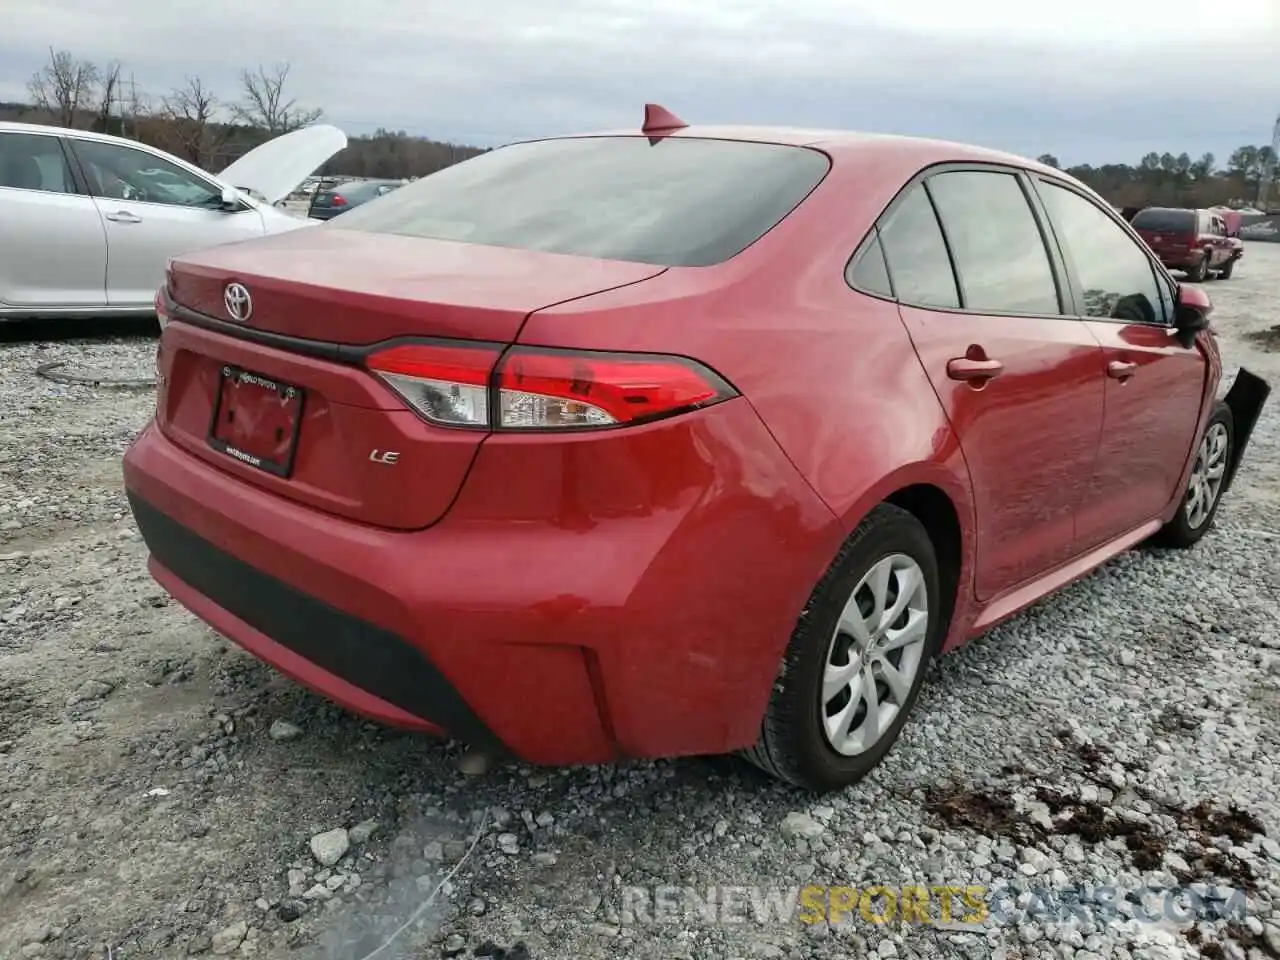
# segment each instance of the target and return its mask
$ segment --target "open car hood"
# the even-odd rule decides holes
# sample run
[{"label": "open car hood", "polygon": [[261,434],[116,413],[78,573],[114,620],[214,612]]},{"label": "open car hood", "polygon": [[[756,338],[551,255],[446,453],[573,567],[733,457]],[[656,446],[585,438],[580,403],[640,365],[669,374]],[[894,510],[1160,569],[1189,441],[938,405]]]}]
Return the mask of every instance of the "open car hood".
[{"label": "open car hood", "polygon": [[250,193],[271,204],[283,199],[303,181],[348,144],[346,134],[336,127],[322,124],[303,128],[274,138],[255,148],[220,172],[217,177],[222,183]]}]

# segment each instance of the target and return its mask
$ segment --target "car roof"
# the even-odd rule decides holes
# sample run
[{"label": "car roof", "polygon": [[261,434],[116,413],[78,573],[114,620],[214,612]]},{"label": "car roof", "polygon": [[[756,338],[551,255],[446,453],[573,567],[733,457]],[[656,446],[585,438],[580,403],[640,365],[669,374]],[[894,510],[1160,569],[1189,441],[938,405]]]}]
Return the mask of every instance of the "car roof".
[{"label": "car roof", "polygon": [[[835,129],[815,129],[778,126],[720,125],[692,125],[672,131],[663,131],[660,136],[681,139],[711,139],[779,144],[819,149],[838,160],[843,157],[884,161],[918,169],[938,163],[953,162],[989,163],[1014,166],[1070,180],[1063,171],[1014,154],[968,144],[938,139]],[[573,134],[566,137],[535,139],[561,139],[579,137],[644,136],[642,131],[630,129]]]},{"label": "car roof", "polygon": [[[970,144],[940,139],[836,129],[741,125],[691,125],[657,135],[679,139],[708,139],[788,145],[822,150],[838,162],[843,159],[872,164],[905,179],[926,167],[942,163],[985,163],[1018,167],[1062,180],[1078,182],[1063,171],[1023,156]],[[122,138],[87,131],[0,120],[0,130],[56,132],[91,139],[120,142]],[[633,128],[579,133],[552,137],[532,138],[528,141],[622,136],[638,137],[646,134]]]},{"label": "car roof", "polygon": [[[1065,177],[1063,171],[1014,154],[959,142],[910,136],[834,129],[739,125],[696,125],[664,133],[660,136],[684,139],[711,139],[780,144],[820,149],[838,160],[842,157],[885,160],[920,169],[936,163],[957,162],[991,163],[1016,166],[1054,176]],[[54,133],[111,142],[131,142],[115,136],[82,130],[0,120],[0,131]],[[578,133],[557,137],[531,138],[535,140],[645,135],[636,129]]]},{"label": "car roof", "polygon": [[148,146],[137,141],[102,133],[80,129],[60,127],[43,124],[28,123],[15,121],[0,121],[0,132],[29,133],[72,136],[82,139],[116,143],[123,143],[133,146]]}]

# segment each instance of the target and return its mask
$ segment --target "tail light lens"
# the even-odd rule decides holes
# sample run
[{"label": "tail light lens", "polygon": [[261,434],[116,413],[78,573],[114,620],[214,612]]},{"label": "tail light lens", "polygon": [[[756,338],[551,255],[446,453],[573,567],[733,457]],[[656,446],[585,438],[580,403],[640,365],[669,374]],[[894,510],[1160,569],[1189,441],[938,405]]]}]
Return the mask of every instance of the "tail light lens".
[{"label": "tail light lens", "polygon": [[426,420],[440,425],[510,431],[609,428],[643,423],[708,406],[737,395],[736,391],[713,371],[687,358],[663,355],[602,353],[559,349],[476,345],[414,343],[394,346],[369,355],[365,365]]},{"label": "tail light lens", "polygon": [[330,206],[344,206],[348,202],[339,194],[334,193],[330,200]]},{"label": "tail light lens", "polygon": [[734,394],[725,382],[706,368],[683,358],[662,356],[599,354],[568,351],[541,351],[515,347],[504,358],[498,373],[499,412],[498,427],[510,429],[530,429],[603,427],[644,422],[715,403]]},{"label": "tail light lens", "polygon": [[490,346],[413,345],[395,346],[371,355],[366,360],[366,367],[376,374],[416,411],[429,421],[444,425],[488,428],[489,424],[489,379],[499,352]]}]

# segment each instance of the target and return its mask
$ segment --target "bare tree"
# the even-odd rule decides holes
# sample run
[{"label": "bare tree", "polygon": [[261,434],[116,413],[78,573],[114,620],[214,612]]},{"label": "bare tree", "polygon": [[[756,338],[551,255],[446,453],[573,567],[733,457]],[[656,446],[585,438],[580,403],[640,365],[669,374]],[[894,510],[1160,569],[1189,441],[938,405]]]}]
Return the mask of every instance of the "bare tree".
[{"label": "bare tree", "polygon": [[285,85],[290,69],[290,64],[276,64],[270,71],[261,65],[254,71],[242,70],[240,76],[243,100],[232,106],[233,116],[242,123],[264,129],[273,137],[312,124],[323,116],[323,110],[298,107],[295,98],[286,96]]},{"label": "bare tree", "polygon": [[55,51],[51,46],[49,62],[29,79],[27,87],[35,105],[55,115],[62,127],[73,127],[81,111],[95,111],[94,97],[98,79],[98,70],[92,62],[77,60],[68,50]]},{"label": "bare tree", "polygon": [[110,132],[108,127],[114,105],[120,101],[122,120],[124,111],[123,97],[121,95],[121,65],[119,61],[113,61],[97,72],[98,86],[98,94],[96,128],[103,132]]},{"label": "bare tree", "polygon": [[225,131],[213,121],[219,109],[219,101],[198,77],[187,77],[184,86],[173,90],[162,101],[162,114],[172,124],[172,135],[178,147],[177,151],[196,166],[208,166],[225,139]]}]

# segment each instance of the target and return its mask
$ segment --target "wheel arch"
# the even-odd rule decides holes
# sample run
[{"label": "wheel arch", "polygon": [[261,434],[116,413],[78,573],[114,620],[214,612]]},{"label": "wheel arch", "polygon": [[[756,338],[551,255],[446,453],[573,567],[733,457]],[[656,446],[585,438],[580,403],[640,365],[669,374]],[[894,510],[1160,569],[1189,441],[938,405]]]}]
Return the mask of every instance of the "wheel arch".
[{"label": "wheel arch", "polygon": [[958,603],[964,557],[964,531],[956,505],[941,487],[928,483],[917,483],[899,489],[887,496],[883,501],[910,512],[924,527],[933,545],[938,563],[943,621],[950,628]]},{"label": "wheel arch", "polygon": [[881,503],[889,503],[911,512],[924,526],[937,550],[947,626],[941,650],[951,649],[963,640],[976,609],[971,589],[976,561],[975,514],[967,467],[957,444],[951,448],[951,455],[907,465],[891,473],[869,489],[841,517],[848,537],[871,511]]},{"label": "wheel arch", "polygon": [[[811,728],[818,714],[811,709],[813,691],[822,687],[822,663],[814,660],[815,643],[831,643],[827,627],[847,600],[843,593],[834,595],[831,588],[845,589],[832,579],[849,575],[850,553],[871,538],[874,558],[883,556],[883,525],[894,520],[901,524],[905,514],[920,524],[918,529],[904,528],[918,548],[921,532],[933,544],[940,582],[940,615],[950,618],[962,605],[959,587],[968,571],[971,536],[963,520],[964,510],[942,484],[918,480],[894,485],[873,501],[848,529],[823,578],[817,584],[795,633],[789,640],[760,722],[758,740],[741,751],[748,760],[780,779],[811,789],[825,790],[836,784],[822,771],[822,757],[830,752],[816,747]],[[871,750],[871,766],[852,775],[859,778],[875,766],[896,739],[900,724],[885,735],[890,738]],[[955,630],[938,633],[932,653],[944,652]],[[903,707],[904,716],[916,699],[927,658],[912,685],[910,699]]]}]

